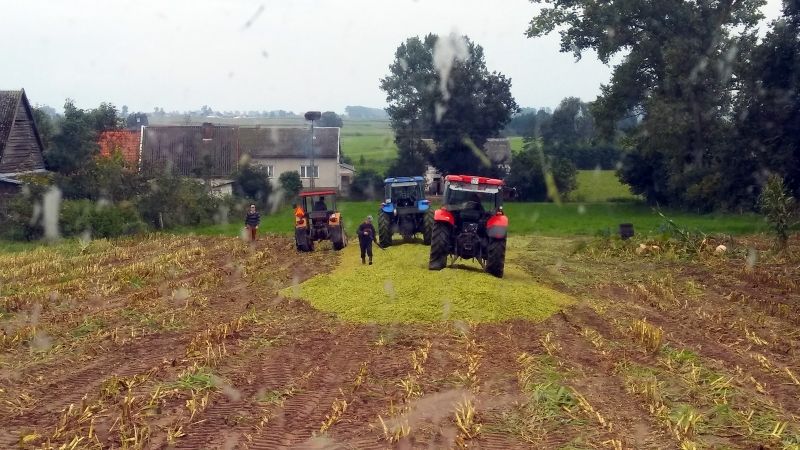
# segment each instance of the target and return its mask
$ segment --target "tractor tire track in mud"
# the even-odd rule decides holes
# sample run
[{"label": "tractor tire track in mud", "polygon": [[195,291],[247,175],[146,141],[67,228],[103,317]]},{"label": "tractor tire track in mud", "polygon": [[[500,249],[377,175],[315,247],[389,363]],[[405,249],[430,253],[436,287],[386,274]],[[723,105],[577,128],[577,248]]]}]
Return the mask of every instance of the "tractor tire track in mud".
[{"label": "tractor tire track in mud", "polygon": [[317,364],[318,368],[308,381],[307,390],[287,399],[283,407],[276,410],[274,419],[269,422],[264,434],[258,438],[249,446],[254,449],[276,449],[293,448],[312,439],[312,434],[319,431],[331,409],[333,402],[338,399],[344,400],[342,393],[347,394],[354,377],[358,372],[360,362],[369,350],[364,344],[356,339],[346,339],[343,335],[335,336],[330,334],[321,341],[316,339],[311,342],[317,345],[323,356]]}]

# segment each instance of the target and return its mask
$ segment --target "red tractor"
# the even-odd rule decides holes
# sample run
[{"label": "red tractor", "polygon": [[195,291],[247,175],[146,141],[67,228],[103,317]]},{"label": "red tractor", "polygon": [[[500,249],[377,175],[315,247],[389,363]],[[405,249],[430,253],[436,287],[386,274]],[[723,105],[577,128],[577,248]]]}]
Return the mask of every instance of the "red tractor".
[{"label": "red tractor", "polygon": [[431,242],[429,270],[442,270],[447,264],[447,258],[451,257],[451,268],[459,258],[467,260],[475,259],[485,271],[499,278],[503,277],[506,247],[508,220],[503,211],[503,181],[490,178],[460,175],[447,175],[445,179],[443,198],[443,205],[435,211]]}]

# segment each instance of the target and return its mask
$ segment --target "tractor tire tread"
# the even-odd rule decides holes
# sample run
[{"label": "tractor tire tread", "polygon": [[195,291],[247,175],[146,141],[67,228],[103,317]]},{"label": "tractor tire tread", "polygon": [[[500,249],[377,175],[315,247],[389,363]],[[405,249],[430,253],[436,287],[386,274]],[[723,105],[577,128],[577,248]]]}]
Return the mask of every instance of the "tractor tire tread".
[{"label": "tractor tire tread", "polygon": [[450,252],[450,236],[451,232],[450,225],[442,222],[437,222],[433,224],[432,233],[432,237],[430,251],[429,270],[441,270],[447,265],[447,258]]},{"label": "tractor tire tread", "polygon": [[490,239],[487,250],[486,271],[497,278],[502,278],[504,273],[504,268],[506,249],[506,239]]},{"label": "tractor tire tread", "polygon": [[423,245],[430,246],[432,241],[432,237],[434,225],[434,216],[432,209],[425,212],[423,223],[424,228],[423,231]]},{"label": "tractor tire tread", "polygon": [[378,233],[379,245],[384,248],[386,248],[392,245],[392,236],[391,221],[388,214],[383,211],[379,211],[378,216]]}]

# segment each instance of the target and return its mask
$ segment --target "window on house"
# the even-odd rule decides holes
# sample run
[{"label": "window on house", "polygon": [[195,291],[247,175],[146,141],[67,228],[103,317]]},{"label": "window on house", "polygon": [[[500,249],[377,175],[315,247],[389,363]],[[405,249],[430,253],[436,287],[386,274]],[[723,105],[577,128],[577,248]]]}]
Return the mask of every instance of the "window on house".
[{"label": "window on house", "polygon": [[[300,167],[300,174],[301,178],[311,178],[312,176],[312,166],[307,166],[305,165]],[[313,177],[315,178],[319,178],[319,166],[313,166]]]},{"label": "window on house", "polygon": [[256,164],[253,166],[257,169],[266,173],[269,178],[273,178],[274,176],[274,165]]}]

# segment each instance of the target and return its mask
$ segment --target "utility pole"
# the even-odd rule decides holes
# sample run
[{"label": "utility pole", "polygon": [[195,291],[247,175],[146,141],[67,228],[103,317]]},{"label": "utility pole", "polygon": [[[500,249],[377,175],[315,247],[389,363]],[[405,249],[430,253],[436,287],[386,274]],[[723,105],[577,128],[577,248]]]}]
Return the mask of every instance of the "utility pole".
[{"label": "utility pole", "polygon": [[317,175],[314,160],[314,121],[321,119],[321,112],[317,111],[309,111],[305,113],[305,119],[311,121],[311,136],[310,147],[311,177],[310,187],[313,192],[315,185],[315,176]]}]

